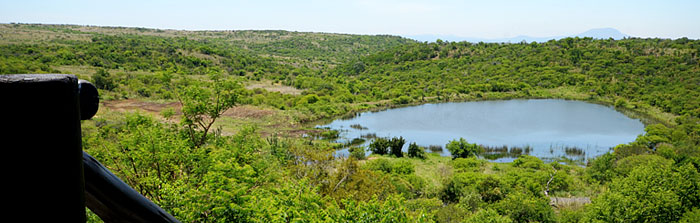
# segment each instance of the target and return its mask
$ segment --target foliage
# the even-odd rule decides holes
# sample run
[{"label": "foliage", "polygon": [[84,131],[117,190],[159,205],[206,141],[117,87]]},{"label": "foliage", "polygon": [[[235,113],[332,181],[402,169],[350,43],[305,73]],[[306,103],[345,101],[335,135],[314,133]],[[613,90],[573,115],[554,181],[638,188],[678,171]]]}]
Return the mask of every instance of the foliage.
[{"label": "foliage", "polygon": [[452,164],[453,168],[457,170],[458,171],[471,171],[480,170],[483,165],[484,165],[486,161],[475,157],[471,157],[467,158],[459,158],[452,160],[451,164]]},{"label": "foliage", "polygon": [[364,222],[368,223],[381,222],[431,222],[426,216],[419,214],[410,215],[403,205],[403,198],[391,196],[384,201],[380,201],[376,197],[369,201],[359,203],[352,200],[344,200],[343,205],[346,209],[338,215],[332,217],[331,221],[338,222]]},{"label": "foliage", "polygon": [[362,160],[366,159],[365,153],[365,149],[362,147],[350,147],[348,150],[350,154],[350,156],[358,160]]},{"label": "foliage", "polygon": [[526,155],[522,155],[515,160],[513,162],[513,166],[518,167],[533,169],[538,170],[538,169],[542,169],[544,166],[544,162],[541,160],[533,156]]},{"label": "foliage", "polygon": [[607,182],[611,180],[615,175],[614,169],[615,161],[615,155],[611,153],[606,153],[593,159],[588,162],[588,167],[586,170],[586,175],[589,179],[594,180],[600,182]]},{"label": "foliage", "polygon": [[235,105],[239,99],[240,91],[241,88],[239,84],[230,80],[223,80],[217,75],[211,75],[211,83],[207,86],[203,86],[199,84],[189,85],[184,85],[178,90],[177,97],[182,106],[181,110],[183,114],[181,121],[183,126],[187,126],[188,132],[195,147],[201,147],[205,142],[209,131],[216,120],[227,110]]},{"label": "foliage", "polygon": [[92,82],[98,89],[107,90],[111,90],[115,88],[115,85],[109,73],[103,69],[98,69],[96,73],[92,75]]},{"label": "foliage", "polygon": [[639,221],[662,222],[677,222],[685,212],[700,205],[700,187],[698,187],[700,176],[695,168],[687,165],[676,168],[672,168],[668,166],[640,166],[634,169],[627,177],[614,180],[610,186],[611,190],[605,192],[594,201],[588,216],[591,220],[609,222],[634,222]]},{"label": "foliage", "polygon": [[683,216],[679,221],[679,223],[686,223],[699,222],[700,220],[700,208],[695,208],[691,211],[686,212]]},{"label": "foliage", "polygon": [[480,210],[476,212],[467,218],[464,222],[469,223],[511,223],[512,221],[509,217],[505,216],[501,216],[498,212],[492,209],[480,209]]},{"label": "foliage", "polygon": [[405,144],[405,139],[402,137],[393,137],[389,142],[389,144],[390,154],[395,156],[398,157],[403,157],[402,149],[404,144]]},{"label": "foliage", "polygon": [[425,148],[421,147],[420,147],[414,142],[412,143],[410,143],[408,149],[408,157],[414,158],[425,159]]},{"label": "foliage", "polygon": [[373,154],[382,155],[388,154],[388,149],[390,146],[390,141],[384,138],[375,138],[369,145],[369,147]]},{"label": "foliage", "polygon": [[515,193],[508,196],[497,204],[496,208],[500,214],[506,215],[515,222],[554,222],[554,212],[549,206],[549,199],[545,198],[528,196],[527,194],[519,193]]},{"label": "foliage", "polygon": [[402,175],[411,174],[415,173],[415,168],[413,164],[406,160],[400,159],[393,162],[382,158],[380,158],[371,160],[366,164],[366,168],[371,170],[384,172],[385,173],[393,173]]},{"label": "foliage", "polygon": [[667,168],[671,166],[673,162],[662,157],[655,155],[639,155],[635,156],[629,156],[624,158],[617,161],[615,170],[617,171],[617,176],[626,176],[634,169],[638,167],[643,167],[652,166],[656,167]]},{"label": "foliage", "polygon": [[499,201],[505,197],[505,193],[500,189],[503,187],[502,182],[498,178],[491,176],[487,176],[476,186],[477,190],[481,196],[482,200],[488,203],[491,203]]},{"label": "foliage", "polygon": [[461,138],[458,140],[452,140],[445,146],[452,155],[453,159],[460,158],[466,158],[470,157],[475,156],[479,153],[480,149],[481,148],[477,145],[468,143],[465,139]]}]

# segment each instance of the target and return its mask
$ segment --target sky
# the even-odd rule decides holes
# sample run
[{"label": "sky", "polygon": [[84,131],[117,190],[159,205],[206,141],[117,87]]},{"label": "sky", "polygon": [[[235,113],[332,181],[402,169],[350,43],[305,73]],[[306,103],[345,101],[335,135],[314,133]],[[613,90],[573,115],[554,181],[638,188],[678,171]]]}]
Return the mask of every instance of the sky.
[{"label": "sky", "polygon": [[700,0],[489,0],[473,1],[439,0],[428,1],[414,0],[233,0],[226,1],[208,0],[126,0],[118,1],[84,0],[43,1],[31,0],[0,0],[0,23],[32,23],[138,27],[168,29],[201,30],[283,30],[361,34],[422,35],[447,35],[484,38],[506,38],[522,35],[541,37],[577,34],[595,28],[614,28],[630,36],[643,37],[678,38],[685,37],[700,40]]}]

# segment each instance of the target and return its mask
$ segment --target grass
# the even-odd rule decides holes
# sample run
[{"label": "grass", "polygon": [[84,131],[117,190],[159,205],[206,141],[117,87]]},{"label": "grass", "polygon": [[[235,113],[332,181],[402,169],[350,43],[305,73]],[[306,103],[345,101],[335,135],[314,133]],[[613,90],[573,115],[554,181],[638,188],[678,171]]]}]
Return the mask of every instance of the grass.
[{"label": "grass", "polygon": [[373,155],[368,156],[367,160],[378,159],[385,159],[392,161],[399,159],[409,160],[415,166],[415,174],[426,181],[425,194],[436,194],[442,186],[443,181],[450,177],[452,173],[452,166],[448,163],[451,161],[451,157],[440,156],[439,154],[427,153],[426,155],[426,159],[410,158],[399,158],[388,156]]}]

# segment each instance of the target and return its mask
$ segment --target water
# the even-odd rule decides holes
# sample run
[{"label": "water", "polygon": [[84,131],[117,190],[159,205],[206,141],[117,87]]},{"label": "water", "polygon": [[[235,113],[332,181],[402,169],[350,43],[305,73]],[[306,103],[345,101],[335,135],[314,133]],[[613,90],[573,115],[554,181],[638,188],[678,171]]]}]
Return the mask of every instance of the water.
[{"label": "water", "polygon": [[[491,147],[511,147],[532,148],[521,152],[545,159],[564,157],[576,160],[584,160],[607,153],[614,146],[634,141],[637,136],[644,133],[644,125],[638,120],[630,118],[606,106],[577,101],[550,99],[535,99],[531,100],[510,100],[428,104],[374,112],[365,112],[351,119],[339,120],[317,127],[335,129],[341,131],[339,142],[344,142],[370,134],[374,134],[378,137],[396,137],[401,136],[406,139],[405,152],[410,141],[422,146],[438,145],[443,147],[451,140],[463,137],[469,142]],[[510,162],[520,153],[506,153],[495,151],[481,155],[499,162]],[[347,155],[347,148],[337,152],[338,155]],[[449,151],[443,149],[442,155],[449,156]],[[362,146],[367,146],[371,140],[367,140]]]}]

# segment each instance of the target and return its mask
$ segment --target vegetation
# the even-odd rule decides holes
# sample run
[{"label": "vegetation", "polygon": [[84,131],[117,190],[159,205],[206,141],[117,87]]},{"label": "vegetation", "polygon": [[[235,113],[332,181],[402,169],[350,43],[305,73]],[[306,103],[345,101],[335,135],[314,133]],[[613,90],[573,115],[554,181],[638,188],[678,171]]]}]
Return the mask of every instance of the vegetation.
[{"label": "vegetation", "polygon": [[410,143],[408,149],[408,157],[414,158],[425,159],[426,154],[425,153],[425,148],[419,146],[415,143]]},{"label": "vegetation", "polygon": [[[599,40],[587,38],[570,38],[542,43],[518,43],[512,44],[453,42],[420,43],[398,37],[268,31],[181,31],[132,28],[55,25],[0,24],[0,73],[71,73],[92,81],[101,90],[102,108],[92,120],[82,121],[83,147],[124,181],[184,222],[697,222],[700,205],[700,41],[685,39],[647,39]],[[543,161],[535,157],[520,154],[512,163],[492,163],[476,156],[482,147],[458,138],[444,145],[429,146],[432,152],[446,147],[454,157],[424,152],[425,148],[409,142],[407,156],[401,150],[407,141],[401,137],[372,139],[367,157],[363,147],[351,148],[349,157],[336,157],[332,153],[344,145],[330,141],[341,133],[334,130],[313,129],[313,121],[350,115],[356,112],[430,102],[501,99],[513,98],[565,98],[605,104],[645,120],[646,132],[631,143],[619,146],[582,166]],[[100,221],[91,213],[90,221]]]},{"label": "vegetation", "polygon": [[465,139],[461,138],[458,140],[452,140],[445,146],[452,155],[453,159],[460,158],[468,158],[474,156],[476,156],[479,152],[480,148],[481,147],[476,144],[474,144],[468,143]]}]

